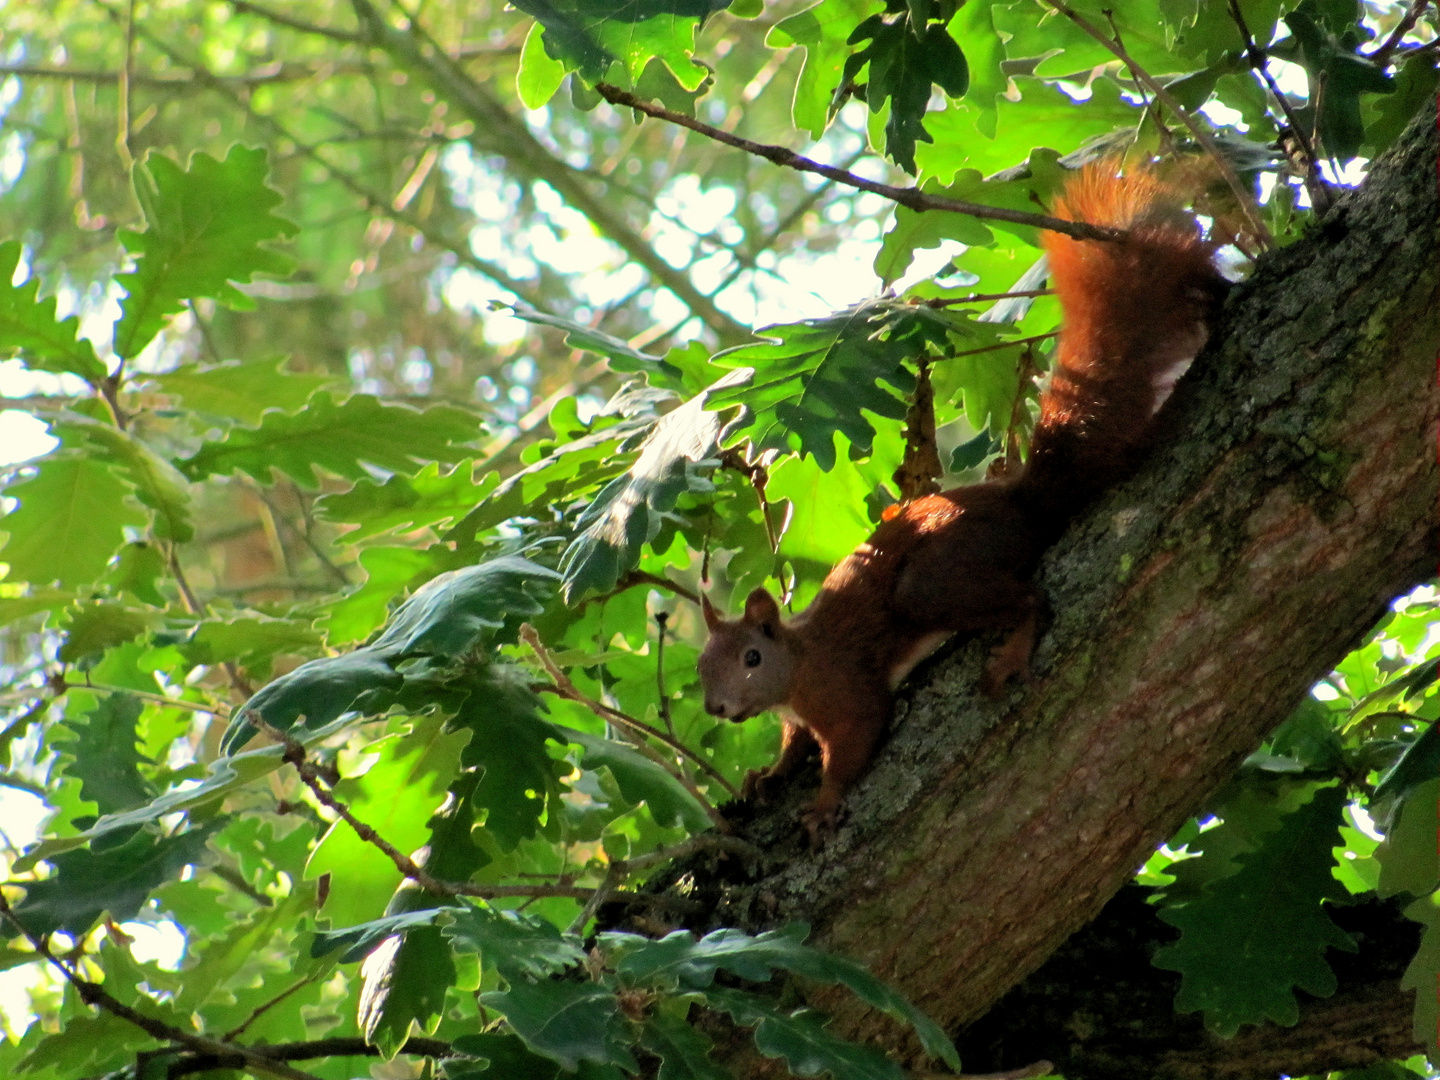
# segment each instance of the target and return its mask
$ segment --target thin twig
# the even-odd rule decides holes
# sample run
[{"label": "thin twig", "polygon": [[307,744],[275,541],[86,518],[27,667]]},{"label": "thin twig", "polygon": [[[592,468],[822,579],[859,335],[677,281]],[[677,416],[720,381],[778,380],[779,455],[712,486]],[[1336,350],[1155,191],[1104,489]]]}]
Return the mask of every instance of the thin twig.
[{"label": "thin twig", "polygon": [[785,167],[820,175],[841,184],[876,194],[915,211],[935,210],[960,213],[983,219],[1004,221],[1062,233],[1081,239],[1114,241],[1124,239],[1128,233],[1122,230],[929,194],[913,187],[903,188],[866,179],[846,170],[822,164],[781,146],[754,142],[656,104],[607,83],[598,83],[594,89],[611,104],[629,107],[654,118],[664,120]]},{"label": "thin twig", "polygon": [[967,297],[955,298],[934,298],[923,301],[923,305],[935,308],[942,308],[973,303],[995,301],[1010,299],[1043,297],[1054,294],[1054,289],[1042,289],[983,294],[973,294]]},{"label": "thin twig", "polygon": [[[188,612],[193,615],[203,617],[208,615],[207,608],[198,598],[191,587],[180,563],[178,555],[178,546],[172,542],[168,547],[168,565]],[[241,674],[234,662],[224,661],[219,665],[225,673],[232,689],[239,697],[239,701],[248,701],[256,691]]]},{"label": "thin twig", "polygon": [[1383,68],[1387,66],[1403,38],[1414,26],[1430,0],[1413,0],[1411,5],[1380,47],[1365,57]]},{"label": "thin twig", "polygon": [[124,49],[124,59],[118,83],[117,106],[117,125],[116,148],[124,171],[128,173],[134,164],[130,146],[130,80],[133,64],[135,25],[135,0],[129,0],[124,21],[125,44]]},{"label": "thin twig", "polygon": [[313,982],[321,974],[317,972],[298,981],[252,1010],[247,1018],[234,1028],[222,1036],[222,1041],[230,1042],[239,1037],[257,1020],[267,1012],[301,989]]},{"label": "thin twig", "polygon": [[340,30],[302,21],[243,0],[229,0],[230,4],[237,12],[255,15],[273,23],[308,34],[322,36],[335,40],[350,43],[362,43],[366,40],[365,36],[357,32]]},{"label": "thin twig", "polygon": [[989,346],[957,352],[945,357],[944,360],[952,359],[994,351],[1017,345],[1027,345],[1052,338],[1057,337],[1060,331],[1054,331],[1028,337],[1003,341]]},{"label": "thin twig", "polygon": [[[358,1036],[322,1038],[310,1041],[267,1045],[256,1049],[267,1059],[279,1061],[308,1060],[319,1058],[364,1056],[371,1057],[381,1056],[382,1051]],[[166,1072],[167,1080],[176,1080],[180,1077],[238,1067],[242,1063],[238,1055],[219,1056],[207,1054],[180,1059],[169,1064]],[[411,1036],[399,1050],[400,1054],[437,1058],[451,1058],[462,1057],[446,1041]]]},{"label": "thin twig", "polygon": [[1301,161],[1301,177],[1317,214],[1323,215],[1332,205],[1331,193],[1319,171],[1318,160],[1312,143],[1305,133],[1289,102],[1268,70],[1268,55],[1257,46],[1237,0],[1229,0],[1230,13],[1241,35],[1250,67],[1260,75],[1284,114],[1288,128],[1299,145]]},{"label": "thin twig", "polygon": [[655,617],[658,629],[657,642],[656,672],[658,711],[665,724],[667,731],[672,738],[677,737],[673,723],[671,705],[665,682],[664,671],[664,655],[665,639],[669,613],[664,611],[658,611]]},{"label": "thin twig", "polygon": [[[482,899],[554,897],[587,900],[596,892],[593,888],[560,885],[512,886],[475,885],[438,879],[378,834],[372,827],[358,819],[343,802],[336,798],[323,784],[320,768],[309,760],[304,745],[276,728],[251,710],[244,710],[241,715],[265,734],[285,747],[284,761],[295,767],[302,780],[320,803],[330,809],[349,825],[363,841],[375,847],[388,857],[404,877],[414,880],[422,889],[435,895],[449,897],[468,896]],[[624,900],[634,903],[667,903],[664,898],[625,893]]]},{"label": "thin twig", "polygon": [[603,602],[638,585],[649,585],[666,589],[698,606],[701,598],[695,592],[663,576],[639,570],[632,570],[618,580],[615,588],[605,593],[587,598],[580,606],[582,609],[589,604]]},{"label": "thin twig", "polygon": [[[692,762],[723,787],[732,798],[738,798],[738,792],[710,762],[664,732],[629,715],[590,698],[578,690],[556,663],[533,626],[527,623],[520,627],[520,637],[531,649],[554,683],[553,691],[563,698],[577,702],[601,717],[661,742]],[[700,803],[718,829],[728,833],[729,825],[687,776],[646,743],[636,743],[636,747],[663,767],[680,781]]]},{"label": "thin twig", "polygon": [[222,1055],[239,1061],[245,1069],[291,1080],[320,1080],[312,1074],[298,1070],[266,1056],[247,1046],[210,1039],[190,1033],[138,1012],[112,996],[99,984],[84,978],[53,954],[43,937],[30,931],[16,915],[0,890],[0,912],[29,942],[36,952],[55,968],[75,990],[78,996],[86,1005],[112,1014],[131,1023],[157,1040],[180,1044],[197,1053]]},{"label": "thin twig", "polygon": [[[742,450],[736,447],[730,447],[722,451],[719,457],[721,468],[741,473],[749,479],[756,494],[769,545],[773,555],[778,553],[779,538],[775,532],[768,513],[768,501],[766,495],[766,490],[768,483],[768,472],[762,463],[749,461]],[[702,580],[709,579],[707,574]]]},{"label": "thin twig", "polygon": [[1116,42],[1112,40],[1062,0],[1042,0],[1068,18],[1113,54],[1130,69],[1137,83],[1143,83],[1155,97],[1175,114],[1215,162],[1235,196],[1253,234],[1263,247],[1273,247],[1273,239],[1255,205],[1253,195],[1240,179],[1233,166],[1224,156],[1211,136],[1167,90],[1147,72]]}]

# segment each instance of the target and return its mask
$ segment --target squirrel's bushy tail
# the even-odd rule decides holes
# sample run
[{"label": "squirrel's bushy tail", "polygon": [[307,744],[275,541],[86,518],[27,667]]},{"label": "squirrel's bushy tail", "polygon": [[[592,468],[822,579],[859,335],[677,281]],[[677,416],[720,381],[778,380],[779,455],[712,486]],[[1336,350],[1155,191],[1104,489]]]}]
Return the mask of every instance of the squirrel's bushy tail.
[{"label": "squirrel's bushy tail", "polygon": [[1054,212],[1059,217],[1127,230],[1130,237],[1120,241],[1078,240],[1059,233],[1046,233],[1051,281],[1062,305],[1063,319],[1053,374],[1044,394],[1029,457],[1016,489],[1037,527],[1057,535],[1085,503],[1129,472],[1144,446],[1156,411],[1207,339],[1213,314],[1227,286],[1213,264],[1214,245],[1205,239],[1178,192],[1143,167],[1119,176],[1115,160],[1089,165],[1070,181]]}]

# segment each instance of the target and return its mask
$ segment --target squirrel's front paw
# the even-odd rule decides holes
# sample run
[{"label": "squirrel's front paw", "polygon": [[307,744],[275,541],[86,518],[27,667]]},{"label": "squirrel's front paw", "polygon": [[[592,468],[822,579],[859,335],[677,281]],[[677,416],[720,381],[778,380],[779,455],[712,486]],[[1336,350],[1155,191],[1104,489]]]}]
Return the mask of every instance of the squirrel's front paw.
[{"label": "squirrel's front paw", "polygon": [[801,822],[806,831],[811,849],[819,850],[834,833],[838,824],[839,806],[826,809],[813,807],[801,815]]},{"label": "squirrel's front paw", "polygon": [[774,792],[776,783],[778,779],[770,768],[748,770],[742,784],[741,795],[743,799],[752,800],[762,806],[768,803],[770,795]]}]

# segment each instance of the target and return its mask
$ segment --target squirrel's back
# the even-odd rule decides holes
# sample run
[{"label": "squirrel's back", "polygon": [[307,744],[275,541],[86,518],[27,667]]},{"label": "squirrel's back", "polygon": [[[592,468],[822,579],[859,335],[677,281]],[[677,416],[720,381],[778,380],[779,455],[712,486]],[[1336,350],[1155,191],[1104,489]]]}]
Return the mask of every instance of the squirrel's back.
[{"label": "squirrel's back", "polygon": [[1117,241],[1080,240],[1057,232],[1045,235],[1052,285],[1062,305],[1063,319],[1052,378],[1044,394],[1029,457],[1017,489],[1031,517],[1057,533],[1082,506],[1130,470],[1144,446],[1155,412],[1208,338],[1209,325],[1227,286],[1213,263],[1214,245],[1205,239],[1178,192],[1144,167],[1119,176],[1114,159],[1090,165],[1069,181],[1055,216],[1128,231],[1128,238]]}]

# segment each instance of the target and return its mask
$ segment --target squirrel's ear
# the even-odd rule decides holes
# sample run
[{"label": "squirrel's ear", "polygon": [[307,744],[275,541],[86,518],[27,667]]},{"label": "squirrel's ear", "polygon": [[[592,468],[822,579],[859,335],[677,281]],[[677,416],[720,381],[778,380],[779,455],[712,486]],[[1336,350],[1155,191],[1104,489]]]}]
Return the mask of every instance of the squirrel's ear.
[{"label": "squirrel's ear", "polygon": [[704,619],[708,629],[713,632],[722,625],[723,620],[707,596],[701,593],[701,605]]},{"label": "squirrel's ear", "polygon": [[746,599],[744,617],[747,622],[758,625],[773,632],[774,627],[780,622],[780,612],[776,601],[766,589],[759,587],[752,591]]}]

